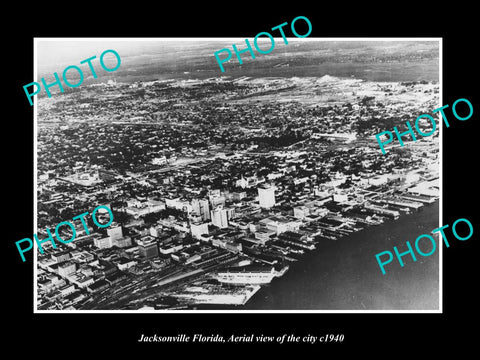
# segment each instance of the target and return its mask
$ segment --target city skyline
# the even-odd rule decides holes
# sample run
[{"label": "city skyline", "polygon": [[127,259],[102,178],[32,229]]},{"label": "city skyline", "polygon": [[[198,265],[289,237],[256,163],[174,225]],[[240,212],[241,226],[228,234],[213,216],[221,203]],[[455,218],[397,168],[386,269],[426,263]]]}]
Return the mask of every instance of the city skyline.
[{"label": "city skyline", "polygon": [[[103,201],[111,206],[119,223],[111,225],[106,234],[94,229],[91,235],[84,234],[68,252],[35,258],[35,265],[39,264],[41,311],[65,306],[73,311],[131,311],[129,305],[146,312],[169,308],[193,311],[212,297],[245,304],[271,282],[278,282],[296,268],[302,259],[326,242],[341,242],[344,237],[416,211],[424,206],[439,206],[439,134],[402,148],[392,148],[389,155],[378,154],[373,134],[388,124],[402,125],[417,114],[438,106],[442,80],[374,81],[359,77],[390,65],[399,79],[421,73],[421,68],[440,58],[427,52],[410,52],[410,48],[435,46],[413,41],[403,46],[386,46],[383,53],[366,41],[366,47],[350,43],[344,48],[335,43],[332,56],[324,42],[320,52],[313,50],[314,40],[299,59],[309,65],[295,63],[291,55],[284,61],[282,54],[296,54],[294,45],[277,55],[246,64],[247,72],[254,71],[254,76],[241,75],[242,69],[230,76],[188,78],[183,69],[156,80],[137,80],[120,71],[135,71],[123,64],[113,83],[106,78],[103,85],[95,84],[48,99],[36,98],[38,125],[38,173],[39,229],[93,202]],[[352,76],[290,76],[297,68],[307,72],[313,59],[335,67],[335,58],[340,69],[346,61]],[[276,61],[277,77],[259,77],[259,67],[267,66]],[[231,281],[239,282],[232,290]]]}]

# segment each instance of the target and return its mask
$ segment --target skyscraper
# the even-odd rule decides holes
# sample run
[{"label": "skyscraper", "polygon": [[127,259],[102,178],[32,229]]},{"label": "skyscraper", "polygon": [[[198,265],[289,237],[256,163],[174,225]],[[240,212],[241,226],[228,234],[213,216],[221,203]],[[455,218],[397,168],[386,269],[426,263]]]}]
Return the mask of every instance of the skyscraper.
[{"label": "skyscraper", "polygon": [[263,208],[268,209],[274,206],[275,206],[275,187],[272,185],[262,185],[258,187],[258,195],[260,207]]},{"label": "skyscraper", "polygon": [[111,226],[107,229],[107,233],[112,241],[112,242],[119,239],[123,237],[123,231],[121,226],[117,224],[111,224]]},{"label": "skyscraper", "polygon": [[131,246],[132,242],[131,243],[131,238],[128,236],[124,236],[122,226],[115,222],[111,226],[108,230],[107,228],[107,233],[109,236],[110,242],[104,246],[108,247],[115,246],[122,248]]},{"label": "skyscraper", "polygon": [[192,206],[192,210],[198,215],[205,221],[210,220],[210,210],[209,201],[206,199],[193,199],[191,204]]},{"label": "skyscraper", "polygon": [[227,211],[220,205],[210,212],[212,224],[220,228],[224,228],[228,227]]},{"label": "skyscraper", "polygon": [[158,248],[156,240],[151,236],[148,235],[143,237],[137,241],[139,252],[139,254],[143,257],[147,259],[152,258],[158,256]]},{"label": "skyscraper", "polygon": [[113,243],[111,237],[107,237],[103,238],[99,237],[95,237],[94,240],[94,246],[95,246],[100,249],[102,249],[109,248],[113,246]]},{"label": "skyscraper", "polygon": [[225,208],[226,213],[227,217],[227,220],[230,220],[234,218],[235,216],[235,209],[233,208]]}]

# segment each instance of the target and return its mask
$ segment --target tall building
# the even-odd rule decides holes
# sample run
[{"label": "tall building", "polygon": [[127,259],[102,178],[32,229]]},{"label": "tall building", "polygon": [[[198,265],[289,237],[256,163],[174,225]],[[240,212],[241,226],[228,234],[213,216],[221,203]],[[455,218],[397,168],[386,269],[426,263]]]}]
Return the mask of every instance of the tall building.
[{"label": "tall building", "polygon": [[107,229],[107,233],[112,241],[113,242],[123,237],[123,233],[122,228],[120,225],[116,224],[111,224],[111,226]]},{"label": "tall building", "polygon": [[230,220],[234,218],[235,216],[235,209],[233,208],[225,208],[225,209],[227,216],[227,220]]},{"label": "tall building", "polygon": [[72,273],[76,271],[76,264],[73,262],[68,261],[64,263],[59,265],[58,268],[58,274],[63,277],[65,277]]},{"label": "tall building", "polygon": [[192,206],[193,212],[194,212],[198,215],[205,221],[210,220],[210,210],[209,201],[206,199],[193,199],[192,202]]},{"label": "tall building", "polygon": [[208,223],[206,222],[202,222],[204,223],[191,223],[190,226],[192,237],[197,238],[201,238],[201,235],[205,234],[207,235],[209,234],[208,227]]},{"label": "tall building", "polygon": [[275,187],[271,185],[262,185],[258,187],[258,195],[260,207],[263,208],[268,209],[274,206],[275,206]]},{"label": "tall building", "polygon": [[212,224],[220,228],[224,228],[228,227],[228,223],[227,212],[223,207],[224,206],[219,206],[210,212]]},{"label": "tall building", "polygon": [[147,235],[138,240],[137,242],[140,256],[145,257],[143,258],[149,259],[158,256],[158,248],[156,240],[151,236]]},{"label": "tall building", "polygon": [[113,241],[113,245],[121,248],[128,247],[132,245],[132,241],[130,237],[129,236],[125,236],[125,237],[120,238]]},{"label": "tall building", "polygon": [[110,243],[108,247],[116,246],[122,248],[131,246],[132,242],[131,243],[131,238],[128,236],[124,236],[122,226],[116,223],[113,223],[111,227],[107,229],[107,234],[109,235]]},{"label": "tall building", "polygon": [[94,244],[97,248],[101,249],[108,248],[112,247],[113,245],[112,241],[110,237],[107,237],[103,238],[94,238]]}]

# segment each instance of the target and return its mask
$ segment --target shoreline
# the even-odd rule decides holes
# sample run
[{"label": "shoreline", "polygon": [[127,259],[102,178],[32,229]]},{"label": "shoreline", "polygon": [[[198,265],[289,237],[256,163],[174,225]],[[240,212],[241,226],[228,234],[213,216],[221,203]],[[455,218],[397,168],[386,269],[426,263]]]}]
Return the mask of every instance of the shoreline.
[{"label": "shoreline", "polygon": [[[406,228],[404,223],[411,225],[417,236],[423,233],[428,233],[436,227],[430,227],[426,223],[438,221],[439,199],[432,203],[424,205],[421,209],[402,215],[397,220],[389,219],[376,226],[368,226],[363,229],[341,237],[334,241],[323,240],[316,242],[316,249],[303,254],[297,262],[290,263],[290,268],[282,277],[274,279],[270,284],[262,285],[260,290],[244,305],[240,306],[216,305],[199,305],[194,308],[201,310],[317,310],[387,310],[387,307],[375,309],[369,307],[359,298],[357,308],[344,309],[340,304],[334,306],[335,299],[342,299],[342,302],[348,302],[352,303],[358,295],[351,293],[346,296],[339,294],[331,299],[330,305],[326,308],[316,308],[312,307],[314,300],[308,298],[309,281],[314,279],[313,273],[307,271],[317,269],[314,264],[327,258],[341,259],[340,252],[346,254],[346,258],[358,256],[359,251],[364,257],[370,255],[372,262],[367,262],[362,274],[355,281],[361,282],[362,277],[371,277],[376,284],[381,283],[386,290],[389,286],[389,277],[382,275],[375,260],[375,252],[369,250],[373,247],[378,247],[379,252],[391,246],[399,246],[407,240],[415,239],[412,237],[399,236],[399,231]],[[438,309],[438,273],[439,267],[437,253],[428,258],[420,258],[414,263],[407,258],[408,266],[403,268],[399,266],[389,269],[392,280],[397,286],[406,287],[406,281],[404,280],[422,269],[415,269],[419,265],[429,262],[428,275],[437,275],[437,281],[432,292],[437,294],[437,304],[436,309]],[[291,301],[300,290],[304,299],[297,307],[286,307],[286,298]],[[410,306],[406,304],[399,308],[392,308],[388,310],[421,310],[412,308],[415,302],[414,296],[410,294],[410,301],[405,298],[398,302],[410,302]],[[329,281],[338,276],[333,268],[317,276],[319,280]],[[329,284],[327,289],[336,289],[343,284]],[[422,301],[435,303],[431,295]],[[384,237],[385,227],[394,228]],[[421,218],[424,224],[415,223],[414,218]],[[287,293],[288,288],[292,283],[297,285]],[[361,297],[370,297],[367,293],[362,290]],[[350,245],[357,245],[358,252],[354,251]],[[363,240],[373,239],[370,245]],[[438,266],[435,271],[431,267],[435,267],[435,262]],[[433,218],[430,213],[438,214]],[[385,301],[392,304],[396,301]],[[429,261],[430,257],[437,261]],[[377,236],[372,238],[372,233]],[[421,280],[426,280],[424,275]],[[361,273],[361,269],[355,269]],[[352,297],[347,301],[348,296]],[[438,237],[436,239],[438,245]]]}]

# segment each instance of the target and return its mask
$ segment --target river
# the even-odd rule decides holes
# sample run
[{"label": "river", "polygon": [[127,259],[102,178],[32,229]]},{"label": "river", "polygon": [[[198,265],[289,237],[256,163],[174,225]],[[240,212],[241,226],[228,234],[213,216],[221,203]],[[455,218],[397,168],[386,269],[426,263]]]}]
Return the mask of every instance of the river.
[{"label": "river", "polygon": [[[375,257],[377,253],[388,250],[393,253],[393,246],[397,246],[399,253],[407,250],[405,241],[409,241],[413,248],[416,237],[439,227],[439,202],[423,206],[419,211],[403,216],[396,220],[388,220],[377,226],[372,226],[335,241],[325,240],[317,245],[317,249],[307,253],[297,262],[290,264],[290,268],[283,277],[274,279],[270,284],[262,287],[244,306],[234,307],[206,307],[210,309],[262,310],[437,310],[439,306],[439,260],[438,239],[436,235],[437,249],[434,254],[428,257],[422,257],[416,253],[417,261],[413,261],[410,255],[403,256],[405,267],[401,267],[396,258],[385,267],[386,274],[382,275]],[[420,247],[425,253],[430,251],[428,243],[421,242]]]}]

